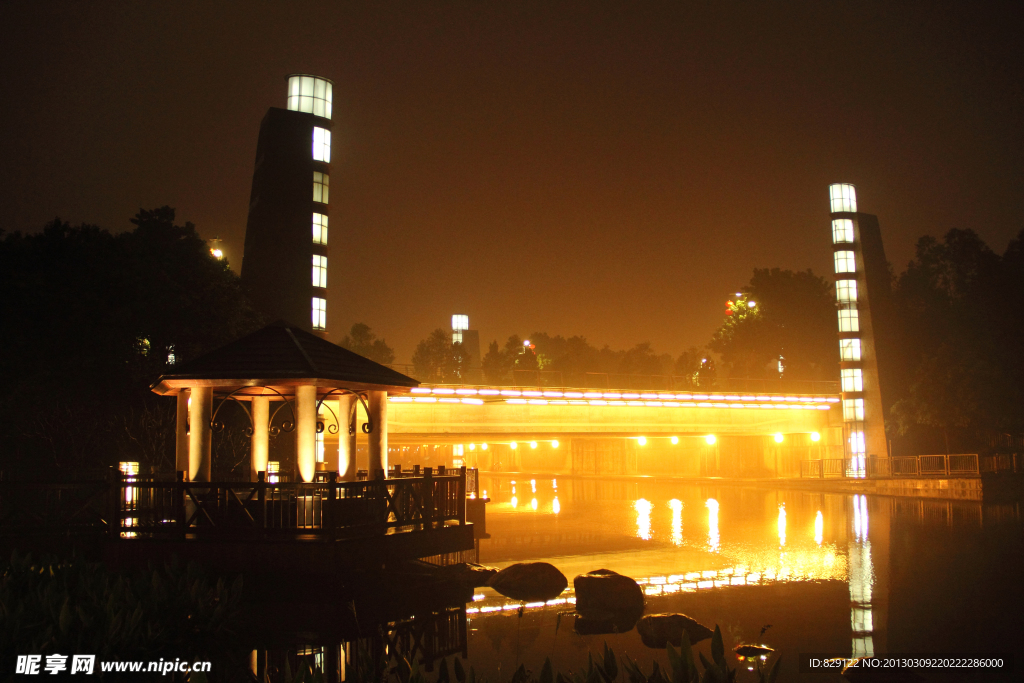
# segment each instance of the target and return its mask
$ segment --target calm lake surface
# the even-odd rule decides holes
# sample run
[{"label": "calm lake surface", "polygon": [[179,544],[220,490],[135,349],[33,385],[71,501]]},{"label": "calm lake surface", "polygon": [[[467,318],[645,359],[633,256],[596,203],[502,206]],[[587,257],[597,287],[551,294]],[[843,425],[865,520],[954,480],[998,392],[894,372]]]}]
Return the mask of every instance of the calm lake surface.
[{"label": "calm lake surface", "polygon": [[[799,653],[883,654],[888,653],[1014,653],[1019,671],[1024,664],[1024,539],[1019,503],[1000,505],[749,488],[727,485],[658,482],[652,479],[615,480],[523,475],[481,475],[481,486],[489,497],[487,529],[492,538],[480,542],[480,563],[503,567],[516,562],[545,561],[557,566],[569,579],[570,587],[555,603],[528,605],[519,617],[519,605],[487,588],[478,589],[468,610],[468,661],[489,680],[507,679],[520,662],[537,671],[547,656],[561,671],[577,670],[607,642],[618,654],[627,653],[648,671],[653,660],[666,664],[665,652],[645,648],[636,632],[583,637],[573,632],[572,577],[598,568],[610,569],[638,580],[647,595],[647,613],[682,612],[711,627],[720,625],[728,649],[737,644],[763,642],[783,653],[783,680],[844,680],[836,674],[799,674],[796,660]],[[927,674],[926,680],[1020,680],[960,671],[954,676]],[[707,640],[694,649],[710,654]],[[753,680],[753,674],[741,670],[740,680]]]}]

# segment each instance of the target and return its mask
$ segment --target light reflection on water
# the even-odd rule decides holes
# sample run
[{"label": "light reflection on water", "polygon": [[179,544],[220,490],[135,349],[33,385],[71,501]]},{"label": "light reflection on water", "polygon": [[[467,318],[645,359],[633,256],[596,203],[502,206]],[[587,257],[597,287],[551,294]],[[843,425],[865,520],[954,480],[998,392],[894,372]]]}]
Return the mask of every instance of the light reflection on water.
[{"label": "light reflection on water", "polygon": [[720,542],[719,523],[718,517],[719,511],[719,504],[717,500],[710,498],[704,503],[708,510],[708,546],[712,552],[718,552]]}]

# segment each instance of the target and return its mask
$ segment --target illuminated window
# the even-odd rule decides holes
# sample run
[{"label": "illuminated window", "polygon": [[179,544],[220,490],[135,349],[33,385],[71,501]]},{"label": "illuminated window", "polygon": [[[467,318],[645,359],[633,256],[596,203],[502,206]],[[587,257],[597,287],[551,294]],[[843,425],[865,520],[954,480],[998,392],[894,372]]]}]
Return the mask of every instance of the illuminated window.
[{"label": "illuminated window", "polygon": [[835,267],[835,271],[837,274],[846,273],[853,273],[856,271],[855,260],[855,255],[853,251],[838,251],[834,253]]},{"label": "illuminated window", "polygon": [[313,176],[313,201],[325,204],[328,204],[329,196],[329,175],[324,173],[314,171]]},{"label": "illuminated window", "polygon": [[325,245],[328,243],[328,216],[318,213],[312,213],[312,223],[313,243]]},{"label": "illuminated window", "polygon": [[856,212],[857,210],[855,187],[851,184],[834,184],[830,185],[831,213],[845,212]]},{"label": "illuminated window", "polygon": [[291,111],[298,111],[312,114],[330,119],[332,114],[332,94],[333,87],[330,81],[312,76],[295,75],[289,77],[288,88],[287,109]]},{"label": "illuminated window", "polygon": [[843,399],[843,409],[844,421],[852,422],[853,421],[864,421],[864,399]]},{"label": "illuminated window", "polygon": [[452,315],[452,330],[468,330],[468,315],[457,315]]},{"label": "illuminated window", "polygon": [[313,137],[312,152],[314,160],[329,163],[331,154],[331,131],[320,127],[314,127],[313,132]]},{"label": "illuminated window", "polygon": [[836,288],[837,300],[842,303],[851,303],[857,301],[857,291],[856,280],[838,280],[836,283]]},{"label": "illuminated window", "polygon": [[861,340],[858,338],[851,338],[849,339],[840,339],[840,359],[843,361],[858,361],[862,360],[861,349]]},{"label": "illuminated window", "polygon": [[832,221],[833,239],[834,243],[838,244],[843,243],[854,243],[854,231],[852,219],[836,219]]},{"label": "illuminated window", "polygon": [[858,311],[854,308],[843,308],[838,311],[839,332],[859,332],[859,320]]},{"label": "illuminated window", "polygon": [[852,431],[850,434],[850,446],[852,454],[864,454],[866,450],[865,447],[864,431]]},{"label": "illuminated window", "polygon": [[312,325],[314,330],[322,330],[326,329],[326,299],[314,297],[312,300]]},{"label": "illuminated window", "polygon": [[316,254],[312,255],[312,283],[314,287],[327,288],[327,257]]},{"label": "illuminated window", "polygon": [[841,369],[841,387],[843,392],[859,392],[863,391],[863,382],[861,369]]}]

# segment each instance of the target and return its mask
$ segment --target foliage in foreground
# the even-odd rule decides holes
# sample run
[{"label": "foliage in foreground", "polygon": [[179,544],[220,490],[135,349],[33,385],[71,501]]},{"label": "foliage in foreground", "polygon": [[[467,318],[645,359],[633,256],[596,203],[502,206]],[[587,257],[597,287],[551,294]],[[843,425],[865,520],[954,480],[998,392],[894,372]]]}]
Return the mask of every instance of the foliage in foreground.
[{"label": "foliage in foreground", "polygon": [[229,585],[222,578],[213,582],[193,563],[182,566],[175,562],[135,573],[114,573],[100,564],[71,560],[33,560],[31,556],[14,554],[0,574],[0,653],[95,653],[98,660],[153,659],[210,651],[232,633],[232,624],[237,617],[242,585],[241,576]]},{"label": "foliage in foreground", "polygon": [[[626,655],[621,664],[614,653],[605,643],[602,657],[595,661],[593,655],[589,656],[586,669],[570,673],[555,672],[548,657],[538,676],[521,664],[513,674],[508,683],[613,683],[620,680],[624,683],[715,683],[735,681],[737,671],[728,667],[720,628],[716,626],[711,642],[711,660],[698,653],[703,672],[699,672],[688,636],[684,632],[679,650],[668,644],[667,649],[669,668],[664,670],[655,661],[649,674],[643,672],[638,664]],[[452,683],[446,659],[442,659],[436,679],[431,682],[415,663],[401,657],[394,672],[400,683]],[[390,676],[386,660],[374,667],[367,652],[361,651],[358,656],[359,665],[354,674],[354,683],[387,683]],[[286,667],[284,683],[322,683],[325,679],[319,670],[303,664],[295,675]],[[478,679],[472,666],[467,672],[458,658],[453,658],[454,683],[485,683],[483,678]],[[782,657],[778,657],[769,670],[758,668],[759,682],[764,683],[776,683]]]}]

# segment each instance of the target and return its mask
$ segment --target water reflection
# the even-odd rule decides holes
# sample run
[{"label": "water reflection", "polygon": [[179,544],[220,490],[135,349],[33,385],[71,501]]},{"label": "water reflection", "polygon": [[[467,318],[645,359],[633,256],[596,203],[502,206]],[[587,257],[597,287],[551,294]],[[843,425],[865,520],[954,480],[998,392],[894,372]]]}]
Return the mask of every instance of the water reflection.
[{"label": "water reflection", "polygon": [[651,512],[652,506],[650,502],[642,498],[635,502],[634,507],[637,513],[637,536],[644,540],[651,540]]},{"label": "water reflection", "polygon": [[821,510],[817,511],[815,522],[814,538],[817,545],[821,546],[823,539],[824,519]]},{"label": "water reflection", "polygon": [[852,656],[874,656],[873,632],[872,591],[875,578],[871,552],[871,545],[868,539],[868,515],[866,495],[854,495],[853,500],[854,533],[856,537],[849,547],[849,587],[851,606]]},{"label": "water reflection", "polygon": [[708,510],[708,545],[712,552],[718,552],[720,540],[718,516],[719,508],[719,504],[717,500],[710,498],[704,503]]},{"label": "water reflection", "polygon": [[786,525],[787,521],[786,516],[785,504],[783,503],[779,505],[778,513],[777,528],[780,548],[786,546]]},{"label": "water reflection", "polygon": [[681,546],[683,542],[682,531],[682,511],[683,505],[681,501],[677,499],[673,499],[669,501],[669,506],[672,511],[672,518],[671,539],[674,546]]}]

